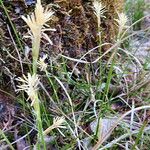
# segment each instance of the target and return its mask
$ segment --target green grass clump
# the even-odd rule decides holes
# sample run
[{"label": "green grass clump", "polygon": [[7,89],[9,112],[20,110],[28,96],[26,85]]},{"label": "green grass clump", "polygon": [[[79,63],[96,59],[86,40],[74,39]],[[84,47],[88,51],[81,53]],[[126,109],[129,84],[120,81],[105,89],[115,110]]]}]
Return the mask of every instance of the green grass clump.
[{"label": "green grass clump", "polygon": [[[144,12],[146,7],[145,0],[127,0],[126,3],[126,11],[128,12],[130,19],[131,17],[131,22],[133,23],[139,20],[143,17],[144,17]],[[141,25],[142,21],[140,21],[134,25],[133,28],[135,30],[139,30],[141,29]]]}]

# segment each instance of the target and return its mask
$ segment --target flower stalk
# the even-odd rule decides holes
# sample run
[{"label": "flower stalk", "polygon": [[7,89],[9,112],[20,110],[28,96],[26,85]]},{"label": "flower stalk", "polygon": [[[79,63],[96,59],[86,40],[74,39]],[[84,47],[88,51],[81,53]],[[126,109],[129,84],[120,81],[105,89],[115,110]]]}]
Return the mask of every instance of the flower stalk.
[{"label": "flower stalk", "polygon": [[[97,20],[97,31],[98,35],[97,39],[99,48],[98,49],[100,57],[102,54],[102,45],[101,47],[102,43],[102,33],[101,22],[101,18],[106,18],[104,14],[106,12],[105,5],[104,7],[101,1],[102,0],[94,0],[93,3],[93,10]],[[102,61],[100,58],[99,63],[99,76],[103,75],[102,74],[103,67],[102,65]],[[99,80],[99,84],[97,85],[101,85],[101,82],[103,81]],[[96,87],[99,88],[99,86]]]},{"label": "flower stalk", "polygon": [[45,28],[45,24],[47,26],[49,26],[45,23],[51,19],[54,12],[53,12],[47,8],[47,9],[44,10],[44,9],[41,4],[41,2],[42,1],[38,0],[36,4],[35,10],[33,14],[26,16],[28,17],[22,16],[22,18],[27,24],[31,30],[32,47],[32,51],[33,65],[33,73],[36,73],[37,71],[37,62],[39,54],[40,48],[40,43],[42,35],[46,36],[47,40],[52,44],[51,40],[48,37],[44,31],[56,31],[53,29],[49,28]]},{"label": "flower stalk", "polygon": [[128,20],[127,16],[123,13],[118,13],[118,19],[115,19],[116,23],[117,21],[118,33],[117,40],[119,40],[120,39],[122,34],[124,30],[125,29],[129,26],[125,25],[127,24]]},{"label": "flower stalk", "polygon": [[[46,150],[46,148],[44,140],[44,135],[42,125],[41,115],[40,106],[40,101],[38,95],[38,87],[37,87],[39,83],[38,75],[37,74],[38,60],[40,49],[40,44],[42,36],[46,37],[50,44],[52,44],[52,42],[44,31],[54,31],[54,29],[48,28],[46,27],[50,27],[45,23],[50,20],[54,12],[53,12],[47,8],[45,11],[41,4],[41,0],[37,0],[36,6],[34,11],[35,12],[30,15],[27,15],[27,17],[23,16],[22,17],[22,18],[30,28],[31,32],[30,38],[32,39],[32,74],[28,73],[28,76],[23,75],[23,78],[18,78],[18,81],[22,82],[22,85],[18,86],[19,89],[17,90],[19,91],[23,90],[24,91],[28,94],[28,101],[29,99],[33,102],[31,102],[31,106],[33,106],[35,112],[36,118],[36,123],[38,130],[38,138],[42,143],[43,148]],[[37,145],[37,149],[40,149],[40,142],[38,142]]]},{"label": "flower stalk", "polygon": [[[103,6],[100,0],[94,0],[93,3],[93,7],[94,13],[97,19],[98,34],[99,45],[103,44],[102,43],[101,38],[101,18],[104,17],[105,19],[104,13],[106,12],[105,7],[106,6]],[[99,48],[100,52],[101,54],[101,48]]]},{"label": "flower stalk", "polygon": [[39,36],[38,35],[34,41],[33,40],[32,48],[32,52],[33,64],[32,68],[33,66],[33,73],[37,73],[37,63],[39,54],[40,44],[41,37]]},{"label": "flower stalk", "polygon": [[[128,20],[127,16],[123,13],[118,13],[118,19],[114,19],[117,23],[118,31],[117,38],[117,42],[118,42],[122,39],[124,28],[125,30],[128,26],[127,25]],[[111,62],[117,53],[117,51],[120,45],[118,45],[114,50],[111,56],[108,61],[108,64]]]}]

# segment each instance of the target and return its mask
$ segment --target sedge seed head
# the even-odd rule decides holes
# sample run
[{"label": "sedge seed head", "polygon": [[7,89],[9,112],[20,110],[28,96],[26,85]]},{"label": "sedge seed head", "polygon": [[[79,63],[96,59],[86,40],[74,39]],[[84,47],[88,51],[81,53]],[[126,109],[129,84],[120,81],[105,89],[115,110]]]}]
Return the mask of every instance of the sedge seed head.
[{"label": "sedge seed head", "polygon": [[62,124],[65,122],[65,118],[63,117],[57,117],[53,119],[53,124],[55,127],[56,128],[64,128],[66,127]]},{"label": "sedge seed head", "polygon": [[117,21],[117,26],[120,27],[118,28],[122,30],[126,28],[128,26],[126,25],[128,21],[127,15],[126,17],[125,13],[118,13],[118,19],[115,19],[116,23]]},{"label": "sedge seed head", "polygon": [[30,99],[32,101],[31,105],[33,105],[35,101],[37,95],[39,80],[38,75],[36,74],[31,75],[29,72],[27,78],[24,74],[22,78],[20,77],[16,79],[18,81],[23,84],[16,86],[18,87],[17,91],[25,91],[27,93],[28,97],[27,101],[28,100]]},{"label": "sedge seed head", "polygon": [[65,118],[63,117],[55,117],[53,120],[53,124],[44,131],[44,133],[45,135],[52,131],[54,129],[58,129],[58,130],[63,128],[67,128],[66,127],[64,123],[65,123]]},{"label": "sedge seed head", "polygon": [[105,7],[106,6],[103,6],[100,0],[94,0],[93,2],[93,6],[94,12],[97,18],[105,17],[104,16],[103,14],[106,12]]},{"label": "sedge seed head", "polygon": [[37,63],[41,71],[46,71],[47,67],[47,63],[45,61],[47,58],[48,57],[46,53],[45,55],[44,55],[41,57],[40,57],[38,62]]},{"label": "sedge seed head", "polygon": [[[54,13],[54,12],[50,10],[47,7],[44,11],[44,8],[42,6],[40,1],[39,0],[36,4],[35,10],[34,13],[30,14],[32,15],[28,15],[26,16],[28,17],[22,16],[22,18],[27,24],[31,30],[32,34],[33,34],[33,38],[35,38],[41,35],[42,30],[43,28],[45,29],[44,25],[46,25],[46,22],[50,20],[52,17]],[[46,31],[51,31],[55,29],[47,28]]]}]

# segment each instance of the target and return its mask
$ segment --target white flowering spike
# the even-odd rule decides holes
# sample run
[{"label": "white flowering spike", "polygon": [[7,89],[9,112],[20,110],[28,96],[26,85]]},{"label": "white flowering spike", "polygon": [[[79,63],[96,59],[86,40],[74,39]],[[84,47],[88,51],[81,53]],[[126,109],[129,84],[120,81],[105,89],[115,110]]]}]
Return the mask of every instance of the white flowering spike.
[{"label": "white flowering spike", "polygon": [[[33,38],[37,38],[36,37],[41,35],[41,32],[44,27],[45,24],[46,26],[46,22],[49,21],[54,13],[54,12],[48,9],[48,8],[44,10],[44,8],[42,6],[40,1],[37,1],[37,2],[34,13],[30,14],[32,15],[27,15],[27,17],[23,16],[22,17],[22,18],[27,24],[30,28],[33,35]],[[48,28],[45,30],[50,31],[55,29]]]},{"label": "white flowering spike", "polygon": [[103,6],[100,0],[94,0],[93,5],[94,12],[97,18],[105,17],[102,15],[106,12],[105,7],[106,6]]},{"label": "white flowering spike", "polygon": [[58,129],[62,128],[66,128],[64,124],[65,122],[65,118],[63,117],[57,117],[53,119],[53,124],[48,128],[44,131],[45,136],[47,134],[52,130],[57,128]]},{"label": "white flowering spike", "polygon": [[17,80],[20,82],[22,82],[22,85],[18,85],[17,87],[18,87],[17,91],[24,91],[28,94],[28,98],[27,100],[31,99],[32,103],[31,102],[31,107],[34,103],[37,95],[39,80],[38,75],[36,74],[31,75],[29,72],[27,78],[24,74],[22,79],[20,76]]},{"label": "white flowering spike", "polygon": [[46,71],[47,67],[47,63],[45,63],[46,58],[47,60],[48,55],[46,54],[44,55],[42,56],[44,57],[40,57],[39,61],[37,63],[41,71]]},{"label": "white flowering spike", "polygon": [[65,122],[65,118],[63,117],[57,117],[53,119],[53,124],[55,127],[56,128],[67,128],[62,124]]},{"label": "white flowering spike", "polygon": [[117,21],[117,26],[118,26],[120,31],[124,30],[123,29],[127,28],[127,25],[126,25],[128,21],[128,20],[127,16],[123,13],[118,13],[118,19],[115,19],[116,23]]}]

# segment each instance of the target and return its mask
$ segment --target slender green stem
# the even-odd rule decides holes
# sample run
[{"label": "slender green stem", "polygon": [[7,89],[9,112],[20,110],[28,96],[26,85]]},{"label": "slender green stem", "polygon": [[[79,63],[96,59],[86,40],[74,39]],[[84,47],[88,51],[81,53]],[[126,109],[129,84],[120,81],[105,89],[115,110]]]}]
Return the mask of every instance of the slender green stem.
[{"label": "slender green stem", "polygon": [[33,65],[33,74],[36,74],[37,72],[37,61],[39,56],[40,44],[41,37],[40,34],[41,34],[40,31],[38,36],[38,33],[36,37],[34,37],[34,38],[32,46],[32,51]]},{"label": "slender green stem", "polygon": [[115,60],[113,59],[111,64],[110,69],[108,73],[108,75],[106,85],[103,97],[103,100],[106,100],[105,96],[109,95],[108,94],[111,81],[112,77],[113,69],[115,62]]},{"label": "slender green stem", "polygon": [[[35,112],[36,118],[36,122],[38,130],[38,141],[41,141],[40,142],[40,143],[38,142],[37,144],[37,149],[41,150],[39,149],[41,149],[41,144],[39,144],[42,143],[42,149],[46,150],[46,147],[44,139],[43,130],[41,116],[40,104],[39,100],[38,93],[37,93],[35,101],[33,105]],[[41,34],[41,30],[39,27],[39,32],[34,35],[34,37],[32,45],[32,49],[33,67],[32,65],[33,69],[33,74],[37,74],[37,63],[39,55],[40,46]]]},{"label": "slender green stem", "polygon": [[34,58],[33,56],[33,63],[32,61],[33,69],[33,74],[36,74],[37,72],[37,58]]},{"label": "slender green stem", "polygon": [[11,150],[15,150],[12,145],[9,141],[7,137],[6,137],[4,133],[0,128],[0,135],[2,135],[5,140],[9,146],[9,147]]},{"label": "slender green stem", "polygon": [[[36,117],[36,122],[38,129],[38,141],[40,141],[41,142],[44,150],[46,150],[46,147],[44,139],[43,130],[41,117],[40,106],[38,95],[37,93],[36,99],[33,106],[35,111]],[[42,148],[40,146],[41,144],[37,144],[37,148],[40,150]]]},{"label": "slender green stem", "polygon": [[57,92],[55,88],[55,86],[52,80],[47,71],[46,70],[46,75],[48,79],[48,80],[52,87],[56,98],[57,102],[60,103],[59,98],[57,94]]},{"label": "slender green stem", "polygon": [[[101,57],[102,53],[102,48],[101,43],[102,45],[101,32],[101,19],[99,16],[97,20],[98,22],[97,26],[98,24],[98,35],[99,49],[98,47],[100,57]],[[102,74],[102,69],[103,71],[102,66],[102,61],[100,58],[99,62],[99,76],[100,76],[97,87],[98,89],[100,84],[101,86],[102,82],[101,78]],[[98,98],[100,99],[101,95],[99,94]]]},{"label": "slender green stem", "polygon": [[138,145],[140,140],[141,140],[142,136],[142,135],[144,132],[144,130],[148,122],[147,120],[145,121],[144,121],[142,126],[140,130],[139,131],[138,135],[135,137],[137,137],[133,146],[131,150],[136,150],[136,146]]}]

